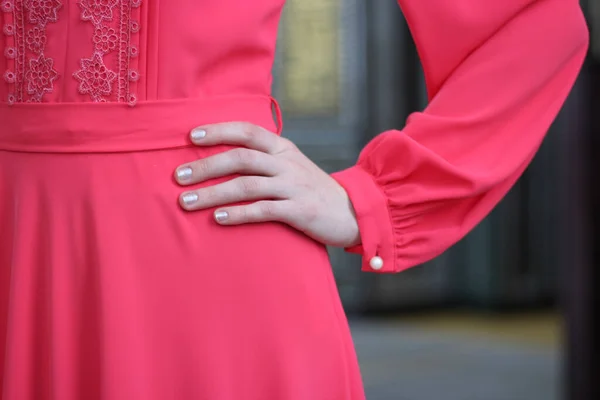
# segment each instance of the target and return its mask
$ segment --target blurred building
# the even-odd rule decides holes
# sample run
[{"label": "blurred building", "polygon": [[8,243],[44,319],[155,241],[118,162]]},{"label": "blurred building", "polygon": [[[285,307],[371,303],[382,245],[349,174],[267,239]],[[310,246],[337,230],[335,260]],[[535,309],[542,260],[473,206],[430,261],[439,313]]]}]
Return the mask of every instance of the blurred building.
[{"label": "blurred building", "polygon": [[[397,275],[378,275],[359,272],[359,258],[332,248],[330,254],[343,302],[348,312],[388,308],[425,307],[459,304],[495,309],[508,307],[517,308],[559,303],[567,322],[565,345],[567,350],[565,398],[576,400],[600,399],[596,373],[599,369],[598,320],[598,274],[600,226],[599,210],[600,155],[600,0],[582,1],[592,34],[590,56],[575,88],[532,164],[514,188],[492,213],[462,241],[437,259]],[[281,103],[286,124],[284,134],[291,139],[310,157],[327,171],[343,169],[354,163],[362,146],[377,133],[392,128],[402,128],[408,115],[425,107],[426,96],[422,73],[413,42],[396,0],[287,0],[281,28],[278,56],[274,70],[274,93]]]},{"label": "blurred building", "polygon": [[[402,128],[408,115],[426,106],[425,86],[415,47],[396,0],[369,2],[357,0],[288,0],[282,22],[275,73],[274,91],[282,106],[286,125],[285,133],[311,158],[328,171],[340,170],[354,163],[362,146],[377,133],[392,128]],[[562,169],[560,153],[560,135],[565,132],[565,119],[559,117],[533,164],[520,181],[493,213],[464,240],[445,254],[426,264],[397,275],[364,274],[359,271],[357,257],[332,248],[331,256],[343,301],[348,311],[381,308],[427,306],[462,303],[490,307],[525,306],[551,303],[556,301],[558,265],[561,238],[559,196],[561,188],[557,177]]]}]

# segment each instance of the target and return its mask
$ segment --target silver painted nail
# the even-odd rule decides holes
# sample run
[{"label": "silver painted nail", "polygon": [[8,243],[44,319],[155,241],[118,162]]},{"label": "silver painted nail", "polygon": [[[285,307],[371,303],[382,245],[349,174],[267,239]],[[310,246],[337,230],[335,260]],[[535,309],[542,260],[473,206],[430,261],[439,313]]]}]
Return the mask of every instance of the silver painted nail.
[{"label": "silver painted nail", "polygon": [[182,198],[184,203],[187,205],[189,205],[195,203],[199,198],[197,194],[195,193],[186,193]]},{"label": "silver painted nail", "polygon": [[177,171],[177,175],[178,179],[185,180],[191,178],[192,174],[192,169],[188,167],[185,167],[178,170]]},{"label": "silver painted nail", "polygon": [[194,140],[199,140],[205,137],[206,135],[206,131],[203,129],[197,128],[191,131],[191,138]]},{"label": "silver painted nail", "polygon": [[217,211],[219,212],[215,212],[215,219],[220,222],[221,222],[227,219],[228,217],[228,213],[225,211]]}]

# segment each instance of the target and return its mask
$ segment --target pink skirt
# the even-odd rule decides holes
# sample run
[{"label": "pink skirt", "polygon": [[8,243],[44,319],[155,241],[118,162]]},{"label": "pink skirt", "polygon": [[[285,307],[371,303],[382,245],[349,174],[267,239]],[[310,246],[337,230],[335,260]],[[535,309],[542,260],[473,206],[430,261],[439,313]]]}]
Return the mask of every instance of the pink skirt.
[{"label": "pink skirt", "polygon": [[269,97],[237,96],[215,99],[140,103],[134,109],[120,104],[23,104],[0,107],[0,347],[0,400],[192,400],[358,400],[364,398],[359,370],[346,318],[340,303],[325,247],[286,225],[273,222],[224,228],[213,222],[211,209],[192,213],[181,210],[176,200],[183,189],[172,180],[176,166],[226,150],[226,146],[199,148],[188,143],[188,130],[198,125],[223,121],[246,120],[276,132]]}]

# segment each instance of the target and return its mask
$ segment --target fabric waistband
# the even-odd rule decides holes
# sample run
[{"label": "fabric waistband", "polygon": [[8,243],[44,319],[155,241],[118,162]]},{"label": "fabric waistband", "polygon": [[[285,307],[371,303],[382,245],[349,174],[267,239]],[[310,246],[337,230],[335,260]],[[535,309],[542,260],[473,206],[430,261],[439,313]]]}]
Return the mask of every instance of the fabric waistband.
[{"label": "fabric waistband", "polygon": [[238,121],[249,122],[281,135],[282,123],[281,112],[275,99],[269,96],[247,95],[237,95],[192,99],[139,102],[136,106],[132,107],[122,103],[52,103],[0,104],[0,150],[29,152],[66,153],[82,153],[121,152],[155,150],[191,146],[189,139],[189,131],[198,126],[216,123]]}]

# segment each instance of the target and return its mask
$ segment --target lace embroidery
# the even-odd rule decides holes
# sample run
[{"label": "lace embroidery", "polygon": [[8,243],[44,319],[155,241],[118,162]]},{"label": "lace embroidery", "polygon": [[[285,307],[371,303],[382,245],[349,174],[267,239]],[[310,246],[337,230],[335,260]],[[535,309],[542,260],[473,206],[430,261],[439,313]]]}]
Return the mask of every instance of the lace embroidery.
[{"label": "lace embroidery", "polygon": [[58,73],[53,68],[53,60],[45,57],[41,53],[38,59],[29,59],[29,68],[26,73],[25,80],[27,83],[27,92],[35,95],[36,101],[40,101],[43,94],[52,92],[54,80],[58,77]]},{"label": "lace embroidery", "polygon": [[[73,74],[79,82],[79,93],[90,96],[94,102],[103,102],[111,100],[135,105],[137,99],[133,89],[134,84],[139,78],[139,74],[134,67],[134,61],[138,54],[138,47],[132,43],[131,35],[139,31],[139,23],[132,19],[132,13],[141,5],[141,0],[79,0],[78,4],[81,9],[81,19],[94,24],[94,33],[92,38],[93,48],[92,57],[81,59],[81,68]],[[116,65],[109,67],[106,63],[109,54],[114,55],[110,60],[116,60]]]},{"label": "lace embroidery", "polygon": [[8,70],[3,74],[4,79],[9,86],[8,103],[12,104],[16,102],[41,102],[44,95],[53,91],[54,83],[59,76],[58,72],[54,68],[53,58],[46,57],[44,53],[47,40],[46,35],[46,24],[57,22],[62,3],[58,0],[0,0],[0,8],[5,14],[3,30],[7,45],[4,54],[8,61]]},{"label": "lace embroidery", "polygon": [[80,81],[79,91],[83,94],[89,94],[93,101],[99,102],[106,101],[104,96],[109,96],[112,91],[112,85],[117,77],[116,73],[107,68],[100,53],[94,53],[93,58],[81,60],[81,69],[73,75]]}]

